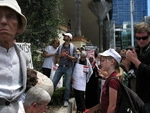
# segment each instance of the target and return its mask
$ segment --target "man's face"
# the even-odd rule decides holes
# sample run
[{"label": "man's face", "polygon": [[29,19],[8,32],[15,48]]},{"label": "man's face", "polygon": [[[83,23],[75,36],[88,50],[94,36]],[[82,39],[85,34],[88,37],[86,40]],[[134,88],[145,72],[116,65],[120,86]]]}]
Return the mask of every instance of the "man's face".
[{"label": "man's face", "polygon": [[85,61],[86,60],[86,56],[81,56],[80,60],[81,58],[81,61]]},{"label": "man's face", "polygon": [[0,40],[8,40],[14,38],[14,36],[15,36],[18,31],[19,33],[18,20],[17,13],[11,9],[7,7],[0,7]]},{"label": "man's face", "polygon": [[142,48],[148,45],[150,41],[150,37],[147,32],[142,32],[144,33],[137,33],[136,32],[135,37],[137,41],[137,44]]},{"label": "man's face", "polygon": [[64,36],[63,40],[66,41],[70,41],[70,37],[66,36]]},{"label": "man's face", "polygon": [[32,105],[32,113],[46,113],[48,106],[47,107],[48,103],[47,102],[44,104],[40,104],[34,103],[36,104]]}]

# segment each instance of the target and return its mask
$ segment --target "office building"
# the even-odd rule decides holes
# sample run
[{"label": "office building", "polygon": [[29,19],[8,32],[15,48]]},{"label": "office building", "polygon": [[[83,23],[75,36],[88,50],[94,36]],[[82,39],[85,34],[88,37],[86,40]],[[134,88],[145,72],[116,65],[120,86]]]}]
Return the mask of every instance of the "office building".
[{"label": "office building", "polygon": [[[112,20],[115,21],[116,26],[122,26],[123,22],[126,22],[131,20],[130,11],[130,1],[132,0],[113,0],[113,13]],[[134,22],[138,22],[143,21],[144,16],[147,16],[148,12],[147,7],[147,0],[133,0],[134,2],[134,7],[133,5],[134,9],[133,18]]]},{"label": "office building", "polygon": [[[126,48],[127,46],[131,46],[131,15],[130,4],[131,0],[113,0],[113,10],[112,19],[115,23],[116,29],[123,29],[119,31],[116,31],[116,48],[123,49],[121,48]],[[148,0],[132,0],[134,4],[133,5],[134,12],[133,13],[133,22],[134,24],[138,22],[144,21],[144,17],[147,16],[148,12],[148,8],[147,6]],[[119,34],[121,35],[118,35]]]}]

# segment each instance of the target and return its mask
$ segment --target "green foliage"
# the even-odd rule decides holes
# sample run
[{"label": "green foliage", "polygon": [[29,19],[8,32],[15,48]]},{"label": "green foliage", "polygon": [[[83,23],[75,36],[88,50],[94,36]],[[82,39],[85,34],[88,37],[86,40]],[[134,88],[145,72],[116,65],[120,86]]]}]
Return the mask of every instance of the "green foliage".
[{"label": "green foliage", "polygon": [[64,90],[66,88],[62,87],[56,90],[55,91],[53,94],[52,98],[53,100],[53,105],[60,105],[63,98]]},{"label": "green foliage", "polygon": [[[62,0],[18,0],[18,4],[19,4],[22,10],[22,13],[26,16],[27,20],[27,28],[25,32],[21,35],[17,37],[16,38],[17,42],[27,42],[31,43],[31,44],[33,59],[37,59],[33,57],[35,57],[36,53],[32,51],[39,50],[44,50],[42,49],[46,46],[43,46],[49,44],[50,40],[53,38],[57,38],[58,36],[57,30],[59,25],[63,24],[64,20],[62,14],[62,10],[63,6],[62,4]],[[36,68],[36,67],[39,63],[33,60],[34,67]]]}]

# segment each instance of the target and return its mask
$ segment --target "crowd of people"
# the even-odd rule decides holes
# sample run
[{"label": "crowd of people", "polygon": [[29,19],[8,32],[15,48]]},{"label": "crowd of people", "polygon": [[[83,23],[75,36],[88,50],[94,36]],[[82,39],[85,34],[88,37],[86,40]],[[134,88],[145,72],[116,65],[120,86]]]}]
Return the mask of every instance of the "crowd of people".
[{"label": "crowd of people", "polygon": [[[114,113],[116,108],[118,107],[118,101],[120,93],[119,87],[120,88],[119,82],[113,79],[114,80],[108,80],[112,77],[115,76],[125,85],[137,93],[137,95],[141,98],[145,105],[145,112],[148,113],[150,112],[150,104],[149,100],[150,100],[149,96],[148,96],[150,92],[149,89],[149,76],[150,66],[149,68],[150,60],[149,62],[150,48],[149,46],[150,42],[150,25],[144,22],[140,22],[135,25],[134,34],[135,32],[135,38],[137,42],[137,46],[135,47],[129,46],[119,51],[114,50],[116,49],[111,49],[111,48],[103,52],[98,54],[100,63],[96,62],[97,57],[93,56],[91,56],[87,57],[86,51],[83,47],[78,50],[75,51],[75,54],[71,54],[71,50],[61,49],[61,53],[59,49],[56,54],[59,54],[59,59],[65,59],[72,60],[72,65],[68,63],[69,61],[66,63],[62,63],[62,61],[58,61],[61,68],[62,66],[61,71],[68,67],[66,66],[61,65],[64,64],[71,65],[72,69],[70,70],[73,70],[69,73],[70,78],[69,79],[73,78],[71,83],[71,79],[68,84],[69,88],[72,85],[77,106],[77,113],[83,113],[86,109],[90,109],[91,108],[99,103],[101,103],[101,109],[103,113]],[[55,82],[55,87],[63,73],[67,78],[68,74],[67,72],[67,76],[63,72],[60,77],[56,69],[56,72],[54,76],[55,78],[54,82],[57,78],[57,82]],[[64,102],[66,102],[67,101],[67,104],[64,103],[64,106],[68,106],[68,104],[69,94],[67,100],[66,101],[64,95]],[[107,84],[108,86],[108,81],[109,81],[109,89],[107,92],[106,88]],[[101,80],[105,81],[102,87]],[[73,39],[71,34],[71,38],[69,39]],[[86,67],[86,72],[84,67],[84,66]],[[89,65],[88,61],[89,63],[90,61],[90,67]],[[68,88],[68,87],[65,86],[65,88]],[[65,35],[64,33],[64,37],[66,37]],[[92,68],[92,72],[90,71]],[[83,65],[83,69],[82,66],[80,66]],[[66,33],[69,34],[71,33]],[[80,71],[82,70],[83,72]],[[69,41],[70,44],[70,40]]]},{"label": "crowd of people", "polygon": [[[134,47],[130,46],[119,51],[111,48],[103,52],[92,56],[88,56],[85,48],[84,47],[77,49],[71,42],[73,37],[71,33],[64,33],[63,36],[64,43],[60,45],[59,39],[54,39],[49,46],[46,47],[43,53],[44,61],[42,66],[42,70],[43,74],[50,78],[51,71],[56,64],[59,65],[57,69],[52,80],[54,87],[54,91],[56,91],[56,87],[61,77],[64,76],[64,87],[65,87],[63,99],[63,106],[66,107],[69,105],[69,100],[71,91],[73,91],[77,107],[77,113],[82,113],[100,103],[101,103],[101,109],[102,113],[115,113],[115,110],[118,109],[118,103],[121,92],[120,91],[120,85],[118,81],[110,78],[117,77],[122,83],[130,88],[137,93],[137,95],[141,98],[145,105],[145,113],[150,113],[150,81],[149,83],[150,75],[150,25],[144,22],[140,22],[135,25],[134,30],[135,38],[138,46]],[[37,72],[28,66],[29,60],[22,50],[15,44],[15,36],[23,33],[26,27],[27,21],[26,17],[22,13],[19,5],[16,0],[0,0],[0,63],[1,61],[0,68],[0,113],[41,113],[46,112],[47,106],[51,100],[51,96],[46,89],[36,86],[38,81]],[[102,84],[102,80],[105,80],[104,84]]]}]

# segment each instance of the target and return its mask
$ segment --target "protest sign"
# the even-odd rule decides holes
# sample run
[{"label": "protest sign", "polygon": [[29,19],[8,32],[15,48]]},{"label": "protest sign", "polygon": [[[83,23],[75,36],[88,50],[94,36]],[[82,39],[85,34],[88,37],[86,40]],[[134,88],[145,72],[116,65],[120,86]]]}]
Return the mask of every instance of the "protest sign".
[{"label": "protest sign", "polygon": [[22,49],[25,53],[29,59],[29,67],[32,68],[33,68],[32,58],[31,49],[31,44],[29,43],[22,43],[16,42],[16,45]]}]

